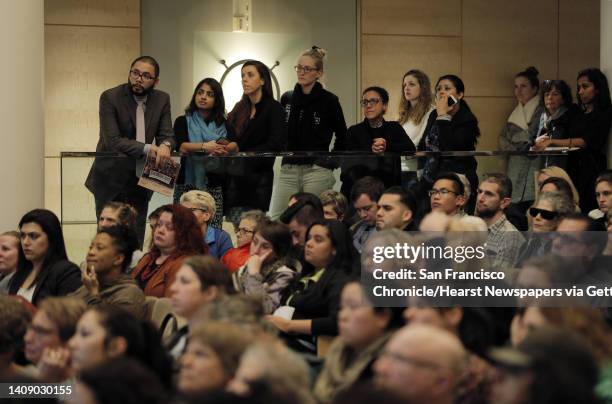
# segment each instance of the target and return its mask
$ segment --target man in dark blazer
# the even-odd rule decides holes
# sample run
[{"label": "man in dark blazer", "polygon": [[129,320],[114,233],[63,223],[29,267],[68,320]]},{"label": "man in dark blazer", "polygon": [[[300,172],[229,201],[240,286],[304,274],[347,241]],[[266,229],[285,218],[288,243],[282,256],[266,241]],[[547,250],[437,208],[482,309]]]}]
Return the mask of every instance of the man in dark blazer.
[{"label": "man in dark blazer", "polygon": [[143,244],[148,203],[152,194],[149,190],[137,185],[138,179],[136,170],[137,160],[144,159],[149,151],[155,154],[158,164],[169,158],[175,145],[171,119],[169,94],[154,89],[159,80],[159,65],[151,56],[140,56],[131,65],[128,82],[103,92],[100,98],[99,114],[100,118],[100,135],[96,150],[99,154],[105,152],[118,153],[126,157],[96,157],[85,184],[88,189],[94,194],[96,206],[96,216],[99,218],[102,209],[107,202],[118,201],[127,203],[135,207],[138,212],[137,227],[140,244]]}]

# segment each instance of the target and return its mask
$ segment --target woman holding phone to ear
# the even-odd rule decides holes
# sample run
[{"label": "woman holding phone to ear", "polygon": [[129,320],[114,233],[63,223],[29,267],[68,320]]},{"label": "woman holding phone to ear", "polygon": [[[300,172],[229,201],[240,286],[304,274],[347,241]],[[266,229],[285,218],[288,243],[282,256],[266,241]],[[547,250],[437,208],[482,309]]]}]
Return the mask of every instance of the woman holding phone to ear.
[{"label": "woman holding phone to ear", "polygon": [[[464,99],[465,87],[463,82],[457,75],[444,75],[438,79],[435,88],[436,93],[435,110],[430,114],[425,134],[421,139],[418,150],[433,151],[474,151],[480,132],[477,119]],[[422,186],[429,190],[438,173],[448,171],[466,175],[469,181],[472,191],[478,188],[478,178],[476,173],[477,163],[475,157],[427,157],[422,178]],[[466,207],[466,211],[471,214],[475,205],[475,192],[472,193]]]}]

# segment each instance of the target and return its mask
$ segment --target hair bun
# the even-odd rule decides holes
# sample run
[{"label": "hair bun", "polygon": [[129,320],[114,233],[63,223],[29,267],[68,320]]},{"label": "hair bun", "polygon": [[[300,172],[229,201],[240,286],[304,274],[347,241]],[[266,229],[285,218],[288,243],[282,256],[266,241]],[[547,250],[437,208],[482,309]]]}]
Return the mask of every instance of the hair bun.
[{"label": "hair bun", "polygon": [[312,51],[319,53],[320,57],[323,58],[326,56],[326,50],[322,48],[315,45],[313,45],[311,49],[312,49]]},{"label": "hair bun", "polygon": [[539,71],[533,66],[529,66],[529,67],[525,69],[525,73],[532,75],[536,77],[539,75]]}]

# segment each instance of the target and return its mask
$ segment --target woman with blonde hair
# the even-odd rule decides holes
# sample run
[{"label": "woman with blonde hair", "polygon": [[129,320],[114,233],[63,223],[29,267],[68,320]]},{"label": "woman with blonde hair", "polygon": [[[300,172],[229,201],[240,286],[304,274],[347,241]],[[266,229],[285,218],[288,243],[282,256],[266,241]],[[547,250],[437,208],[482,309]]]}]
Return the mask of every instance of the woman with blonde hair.
[{"label": "woman with blonde hair", "polygon": [[[430,79],[422,70],[412,69],[405,73],[402,80],[402,91],[399,108],[399,117],[398,121],[412,141],[415,146],[418,145],[425,131],[430,114],[434,109]],[[415,172],[417,169],[417,163],[414,159],[402,158],[402,183],[407,184],[416,179]]]},{"label": "woman with blonde hair", "polygon": [[[292,92],[284,94],[281,100],[285,115],[285,122],[287,126],[288,151],[313,151],[328,152],[333,136],[335,135],[334,151],[344,150],[347,129],[342,109],[337,96],[324,88],[319,81],[324,73],[323,63],[327,52],[320,47],[314,46],[301,54],[294,68],[297,74],[297,83]],[[301,191],[319,195],[322,191],[332,188],[335,182],[333,174],[334,163],[326,158],[302,157],[283,158],[277,187],[275,186],[270,207],[270,218],[276,220],[286,208],[291,195]]]}]

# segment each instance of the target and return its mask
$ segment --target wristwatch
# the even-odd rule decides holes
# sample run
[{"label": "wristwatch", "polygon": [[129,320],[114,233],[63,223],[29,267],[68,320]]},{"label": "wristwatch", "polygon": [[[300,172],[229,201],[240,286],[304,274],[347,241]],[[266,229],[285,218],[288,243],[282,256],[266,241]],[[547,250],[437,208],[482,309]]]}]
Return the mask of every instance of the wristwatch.
[{"label": "wristwatch", "polygon": [[167,146],[172,152],[172,143],[168,141],[163,141],[161,144]]}]

